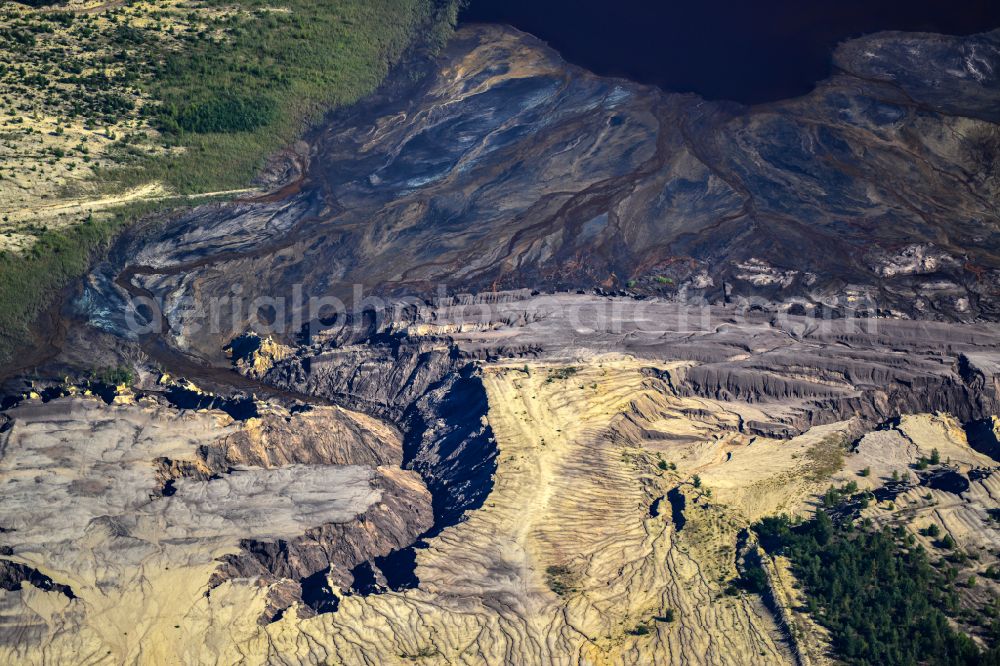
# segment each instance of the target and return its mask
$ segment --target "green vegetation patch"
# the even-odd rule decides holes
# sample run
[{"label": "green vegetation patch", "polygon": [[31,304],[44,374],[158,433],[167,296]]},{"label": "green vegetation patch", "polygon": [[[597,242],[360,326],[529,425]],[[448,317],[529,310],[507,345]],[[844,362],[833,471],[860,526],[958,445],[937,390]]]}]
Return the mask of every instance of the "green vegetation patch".
[{"label": "green vegetation patch", "polygon": [[565,596],[576,591],[573,581],[573,572],[568,567],[561,565],[552,565],[546,568],[546,582],[549,588],[556,594],[560,596]]},{"label": "green vegetation patch", "polygon": [[0,252],[0,362],[8,356],[15,343],[26,338],[29,325],[50,295],[87,269],[91,256],[91,249],[104,246],[109,242],[118,226],[117,220],[98,222],[89,220],[83,224],[60,231],[49,231],[41,233],[32,249],[24,256]]},{"label": "green vegetation patch", "polygon": [[556,380],[566,380],[573,376],[579,372],[579,367],[571,366],[570,366],[549,370],[549,374],[546,380],[546,383],[550,383]]},{"label": "green vegetation patch", "polygon": [[123,227],[144,215],[168,208],[171,202],[145,202],[122,207],[113,214],[100,220],[88,215],[79,225],[40,232],[33,247],[24,256],[0,251],[0,362],[7,360],[15,346],[28,338],[30,326],[38,314],[51,300],[51,295],[88,269],[95,253],[104,251]]},{"label": "green vegetation patch", "polygon": [[277,104],[271,97],[243,95],[226,92],[202,102],[188,105],[182,110],[165,116],[177,130],[199,133],[209,133],[218,132],[227,133],[252,131],[270,124],[276,116]]},{"label": "green vegetation patch", "polygon": [[[785,555],[791,560],[793,572],[804,587],[808,612],[830,632],[835,655],[849,664],[880,666],[927,664],[938,665],[1000,664],[1000,651],[995,647],[987,652],[950,624],[949,617],[959,612],[959,598],[953,578],[937,570],[931,563],[926,552],[902,528],[877,530],[867,522],[835,521],[821,509],[813,519],[797,524],[786,516],[766,518],[753,527],[763,548],[769,553]],[[748,570],[746,587],[752,589],[765,585],[764,577]],[[994,641],[1000,634],[1000,627],[992,626]]]},{"label": "green vegetation patch", "polygon": [[850,445],[850,440],[842,435],[833,435],[825,438],[807,450],[806,457],[810,463],[807,478],[812,481],[819,481],[825,479],[843,467],[845,455]]},{"label": "green vegetation patch", "polygon": [[[459,6],[458,0],[341,0],[333,4],[308,0],[241,0],[235,4],[219,0],[202,0],[207,16],[201,30],[172,37],[183,42],[183,48],[162,48],[149,78],[140,86],[156,101],[144,112],[148,122],[162,132],[168,145],[184,148],[183,152],[138,163],[129,178],[134,181],[162,180],[182,192],[199,192],[239,187],[253,177],[267,154],[299,136],[305,121],[315,121],[326,109],[352,103],[375,89],[391,67],[416,40],[426,40],[431,48],[443,45],[452,32]],[[136,44],[135,58],[149,47]]]}]

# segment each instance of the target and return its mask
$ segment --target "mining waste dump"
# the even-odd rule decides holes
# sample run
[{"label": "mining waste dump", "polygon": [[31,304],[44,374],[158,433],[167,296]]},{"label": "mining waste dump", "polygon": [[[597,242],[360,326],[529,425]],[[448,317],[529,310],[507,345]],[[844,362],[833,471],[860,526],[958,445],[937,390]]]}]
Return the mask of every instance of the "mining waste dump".
[{"label": "mining waste dump", "polygon": [[[812,516],[834,486],[859,497],[836,510],[897,531],[934,553],[945,534],[954,546],[956,578],[979,580],[958,593],[961,608],[978,608],[996,598],[1000,524],[1000,326],[1000,31],[963,37],[888,32],[845,42],[834,52],[835,73],[802,97],[749,108],[595,75],[569,64],[543,42],[511,27],[464,26],[438,56],[407,61],[373,96],[331,115],[270,168],[285,178],[275,190],[141,222],[66,296],[39,366],[7,377],[0,432],[0,660],[5,663],[612,664],[834,663],[832,631],[810,613],[793,562],[758,545],[752,525],[773,515]],[[72,369],[92,362],[135,370],[131,378],[72,379]],[[988,628],[959,613],[954,625],[985,650]],[[762,572],[758,588],[742,584],[749,568]]]}]

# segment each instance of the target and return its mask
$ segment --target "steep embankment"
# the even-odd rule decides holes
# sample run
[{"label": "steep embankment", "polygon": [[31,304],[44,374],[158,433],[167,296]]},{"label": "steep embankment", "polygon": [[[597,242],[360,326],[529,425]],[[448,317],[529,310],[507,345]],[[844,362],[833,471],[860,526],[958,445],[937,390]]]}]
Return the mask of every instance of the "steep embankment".
[{"label": "steep embankment", "polygon": [[337,408],[321,407],[295,413],[263,403],[258,416],[239,422],[221,412],[184,412],[146,396],[133,405],[128,394],[109,405],[92,395],[28,401],[5,413],[0,474],[9,482],[2,511],[5,598],[2,649],[8,661],[38,662],[76,660],[127,662],[202,661],[210,654],[220,661],[232,660],[238,636],[249,638],[293,604],[302,604],[299,615],[313,612],[303,580],[330,568],[336,585],[359,562],[409,543],[432,522],[431,497],[417,475],[400,469],[403,451],[397,431],[382,422]]},{"label": "steep embankment", "polygon": [[[664,473],[657,468],[658,454],[617,436],[615,424],[626,418],[633,402],[645,395],[662,402],[664,387],[646,377],[637,361],[620,358],[594,358],[585,368],[535,362],[484,367],[483,380],[489,400],[489,419],[499,447],[495,486],[483,508],[429,541],[427,548],[416,551],[419,588],[396,594],[345,598],[336,615],[318,617],[298,630],[282,621],[266,628],[278,654],[308,650],[309,659],[351,662],[365,657],[391,663],[419,656],[433,663],[519,661],[544,664],[553,660],[665,661],[696,649],[705,663],[727,663],[727,654],[763,654],[777,662],[785,652],[779,633],[766,612],[752,598],[711,601],[724,588],[718,573],[735,574],[732,556],[717,551],[736,531],[721,511],[711,510],[710,527],[699,533],[700,519],[680,532],[665,514],[654,515],[649,508],[688,472]],[[299,630],[326,637],[321,642],[302,643]],[[380,617],[378,624],[363,619]]]},{"label": "steep embankment", "polygon": [[[970,450],[963,431],[948,419],[909,419],[899,431],[918,444],[907,445],[878,430],[862,438],[854,454],[848,445],[900,410],[955,409],[972,416],[996,410],[992,364],[1000,348],[992,328],[899,321],[827,321],[747,315],[724,309],[690,310],[673,304],[567,295],[554,297],[466,300],[448,306],[410,309],[380,330],[366,330],[367,345],[338,326],[275,363],[263,380],[345,398],[367,386],[373,404],[421,389],[421,382],[376,380],[380,377],[427,377],[411,359],[480,358],[489,410],[486,415],[497,446],[493,488],[481,508],[407,553],[417,589],[344,598],[336,615],[316,618],[325,641],[304,643],[284,620],[268,627],[278,654],[307,652],[309,658],[354,661],[363,653],[384,660],[419,656],[437,662],[514,660],[591,659],[613,663],[726,663],[754,654],[767,663],[824,663],[827,648],[812,619],[798,613],[787,563],[769,561],[772,605],[741,590],[739,579],[747,558],[756,557],[743,531],[755,520],[780,512],[807,513],[819,492],[852,479],[875,491],[913,466],[936,445],[973,486],[991,487],[997,477],[990,460]],[[976,569],[989,566],[993,528],[989,492],[943,489],[941,497],[924,497],[935,482],[916,475],[901,485],[913,498],[903,500],[895,490],[866,516],[916,531],[923,511],[939,511],[945,521],[969,523],[962,545],[981,553]],[[474,446],[455,455],[454,462],[479,460]],[[369,593],[386,583],[376,565]],[[944,518],[955,506],[961,518]]]},{"label": "steep embankment", "polygon": [[[745,109],[598,77],[569,65],[538,40],[506,28],[479,26],[464,28],[418,80],[401,80],[340,114],[316,138],[306,186],[283,200],[202,208],[133,247],[131,282],[161,299],[176,342],[208,357],[250,325],[265,326],[255,306],[227,315],[221,330],[211,336],[198,329],[197,314],[239,282],[246,305],[256,298],[283,298],[279,329],[286,343],[312,320],[331,316],[336,300],[349,304],[361,295],[415,294],[427,298],[456,289],[483,292],[504,288],[573,290],[592,288],[722,304],[746,298],[795,313],[856,310],[927,319],[971,321],[996,318],[1000,271],[997,225],[996,122],[1000,32],[962,38],[882,34],[852,42],[837,53],[838,74],[803,98]],[[325,312],[310,311],[309,298],[328,304]],[[926,56],[926,66],[910,57],[911,51]]]},{"label": "steep embankment", "polygon": [[[255,416],[238,423],[218,412],[194,415],[146,402],[134,407],[85,402],[87,413],[65,414],[69,398],[24,403],[8,413],[0,475],[42,481],[18,484],[17,499],[6,505],[15,531],[3,532],[8,627],[31,640],[6,642],[11,651],[109,650],[126,661],[149,662],[161,657],[243,661],[452,663],[585,661],[599,663],[825,663],[826,642],[792,600],[799,598],[786,562],[764,559],[770,593],[763,598],[745,590],[742,575],[761,556],[746,530],[754,520],[777,513],[808,514],[824,489],[853,480],[876,499],[857,510],[874,522],[916,531],[932,519],[968,552],[961,574],[982,576],[995,562],[997,468],[971,447],[953,417],[910,417],[886,425],[879,419],[896,409],[960,408],[977,420],[994,408],[1000,341],[992,327],[883,320],[860,322],[750,316],[725,308],[689,311],[674,304],[578,295],[511,297],[400,309],[398,318],[354,329],[335,326],[294,349],[247,335],[234,344],[234,365],[250,379],[289,395],[316,394],[368,413],[333,407],[287,409],[258,403]],[[961,601],[975,609],[996,585],[986,578]],[[90,560],[119,572],[97,588]],[[918,469],[934,447],[951,468]],[[165,640],[173,630],[208,636],[197,644]],[[129,611],[128,621],[101,608],[112,602]],[[165,598],[178,613],[149,614]],[[252,519],[271,505],[279,508],[267,522]],[[335,515],[330,514],[347,491],[353,500]],[[186,586],[166,585],[179,567]],[[151,582],[118,588],[140,575]],[[109,461],[122,472],[101,476]],[[273,527],[286,507],[293,517]],[[184,542],[152,537],[165,531]],[[86,437],[89,449],[67,446]]]}]

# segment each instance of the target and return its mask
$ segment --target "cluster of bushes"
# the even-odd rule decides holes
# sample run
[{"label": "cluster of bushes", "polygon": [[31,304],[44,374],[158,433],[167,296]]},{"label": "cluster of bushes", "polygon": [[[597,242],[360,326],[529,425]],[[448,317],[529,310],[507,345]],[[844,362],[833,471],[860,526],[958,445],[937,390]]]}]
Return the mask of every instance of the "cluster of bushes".
[{"label": "cluster of bushes", "polygon": [[179,110],[174,106],[167,107],[160,115],[160,128],[169,131],[184,131],[200,133],[220,132],[225,133],[254,131],[273,122],[277,113],[277,104],[270,98],[259,95],[240,95],[228,92],[224,92],[215,97],[188,105]]},{"label": "cluster of bushes", "polygon": [[549,587],[554,593],[560,596],[564,596],[576,590],[572,584],[572,572],[568,567],[561,565],[552,565],[546,568],[546,580]]},{"label": "cluster of bushes", "polygon": [[131,386],[135,381],[135,374],[130,367],[123,365],[102,368],[91,372],[90,380],[97,383],[115,387],[120,385]]},{"label": "cluster of bushes", "polygon": [[[791,561],[794,573],[805,589],[809,614],[829,630],[836,656],[851,664],[879,666],[927,664],[955,666],[1000,663],[1000,652],[997,648],[984,652],[969,637],[953,628],[948,615],[958,612],[958,594],[954,586],[954,576],[947,576],[932,565],[925,550],[904,530],[874,529],[869,522],[835,521],[821,509],[813,519],[796,524],[787,516],[766,518],[753,526],[761,545],[768,553],[785,555]],[[747,572],[748,588],[761,584],[763,577]],[[1000,638],[1000,628],[993,626],[994,634]]]},{"label": "cluster of bushes", "polygon": [[35,35],[29,32],[12,28],[8,28],[0,30],[0,38],[7,40],[13,44],[19,46],[31,48],[37,45],[37,40]]}]

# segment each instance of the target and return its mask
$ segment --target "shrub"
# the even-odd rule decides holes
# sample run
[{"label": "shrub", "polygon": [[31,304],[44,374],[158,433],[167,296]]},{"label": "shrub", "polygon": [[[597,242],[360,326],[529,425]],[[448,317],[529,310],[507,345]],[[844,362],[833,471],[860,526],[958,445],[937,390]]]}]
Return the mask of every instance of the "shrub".
[{"label": "shrub", "polygon": [[102,369],[93,373],[93,380],[105,384],[112,386],[124,385],[128,386],[132,384],[135,379],[133,371],[124,365]]},{"label": "shrub", "polygon": [[262,96],[241,96],[230,93],[224,93],[218,97],[189,105],[179,112],[175,118],[177,127],[185,131],[197,133],[222,133],[249,132],[270,124],[276,117],[277,106],[272,99]]}]

